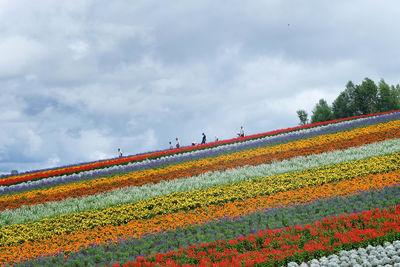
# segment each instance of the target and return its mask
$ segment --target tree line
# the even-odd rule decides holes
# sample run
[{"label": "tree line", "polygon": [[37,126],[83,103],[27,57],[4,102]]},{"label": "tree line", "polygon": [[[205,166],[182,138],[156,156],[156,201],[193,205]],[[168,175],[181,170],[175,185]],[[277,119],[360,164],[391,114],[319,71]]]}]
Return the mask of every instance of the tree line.
[{"label": "tree line", "polygon": [[[368,78],[365,78],[360,85],[356,85],[350,80],[346,85],[346,87],[333,102],[330,106],[325,99],[320,99],[312,111],[311,119],[311,123],[313,123],[354,116],[387,111],[398,110],[400,109],[400,84],[389,86],[382,78],[377,86],[374,81]],[[308,114],[304,109],[297,110],[297,112],[301,125],[309,123]]]}]

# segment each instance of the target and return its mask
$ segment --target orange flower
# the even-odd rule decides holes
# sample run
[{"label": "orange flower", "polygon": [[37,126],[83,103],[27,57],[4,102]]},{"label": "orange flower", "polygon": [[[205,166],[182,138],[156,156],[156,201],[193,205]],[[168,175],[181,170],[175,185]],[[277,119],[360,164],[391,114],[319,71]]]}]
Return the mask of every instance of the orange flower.
[{"label": "orange flower", "polygon": [[400,138],[400,120],[381,124],[374,125],[345,132],[319,136],[303,140],[295,141],[290,143],[244,151],[212,158],[202,159],[164,167],[156,169],[152,169],[92,180],[25,192],[0,197],[0,211],[6,209],[14,209],[25,205],[27,206],[54,201],[59,201],[67,198],[76,197],[83,197],[120,188],[131,186],[139,186],[148,183],[156,183],[169,180],[199,175],[206,172],[215,171],[220,171],[239,167],[247,165],[256,165],[270,163],[275,160],[280,160],[289,159],[298,156],[305,156],[339,149],[343,150],[348,148],[385,140],[398,137]]},{"label": "orange flower", "polygon": [[118,238],[140,237],[149,232],[157,232],[174,229],[198,223],[202,224],[225,216],[233,217],[255,212],[264,209],[298,203],[306,203],[323,198],[328,198],[336,196],[346,196],[360,191],[364,191],[374,189],[378,189],[396,184],[400,181],[400,171],[370,175],[349,180],[315,186],[306,187],[296,190],[281,192],[267,196],[263,196],[242,200],[237,200],[219,205],[213,205],[188,211],[179,211],[172,214],[158,215],[150,219],[133,220],[125,224],[118,226],[111,226],[109,225],[85,231],[73,232],[56,236],[52,238],[25,242],[21,244],[0,247],[0,261],[4,263],[15,262],[44,255],[53,255],[62,251],[66,253],[71,253],[79,251],[80,247],[87,247],[92,243],[101,244],[107,243],[110,239],[117,243]]}]

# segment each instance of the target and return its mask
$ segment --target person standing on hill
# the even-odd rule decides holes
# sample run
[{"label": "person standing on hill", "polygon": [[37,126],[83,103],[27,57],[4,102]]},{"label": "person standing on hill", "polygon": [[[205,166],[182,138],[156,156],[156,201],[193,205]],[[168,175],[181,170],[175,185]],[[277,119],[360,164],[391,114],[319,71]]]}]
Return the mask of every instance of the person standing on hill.
[{"label": "person standing on hill", "polygon": [[171,149],[173,149],[174,148],[171,142],[172,141],[169,142],[170,148]]},{"label": "person standing on hill", "polygon": [[180,148],[180,144],[178,138],[176,138],[176,148]]},{"label": "person standing on hill", "polygon": [[122,152],[120,148],[118,148],[118,157],[121,158],[122,156]]},{"label": "person standing on hill", "polygon": [[205,144],[206,142],[206,136],[203,132],[202,135],[203,135],[201,144]]},{"label": "person standing on hill", "polygon": [[243,127],[242,125],[238,134],[238,137],[244,137],[244,132]]}]

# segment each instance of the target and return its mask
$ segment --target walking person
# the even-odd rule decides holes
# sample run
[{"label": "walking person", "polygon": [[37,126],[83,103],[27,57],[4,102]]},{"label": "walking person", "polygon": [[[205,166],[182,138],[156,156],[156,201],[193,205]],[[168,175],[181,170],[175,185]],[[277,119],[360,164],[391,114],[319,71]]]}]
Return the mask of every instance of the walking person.
[{"label": "walking person", "polygon": [[171,149],[173,149],[174,148],[171,142],[172,141],[169,142],[170,148]]},{"label": "walking person", "polygon": [[201,144],[205,144],[206,142],[206,136],[203,132],[202,135],[203,135]]},{"label": "walking person", "polygon": [[214,142],[218,142],[219,140],[217,136],[215,136],[215,138]]},{"label": "walking person", "polygon": [[176,138],[176,148],[180,148],[180,144],[178,138]]},{"label": "walking person", "polygon": [[122,152],[120,148],[118,148],[118,157],[121,158],[122,156]]}]

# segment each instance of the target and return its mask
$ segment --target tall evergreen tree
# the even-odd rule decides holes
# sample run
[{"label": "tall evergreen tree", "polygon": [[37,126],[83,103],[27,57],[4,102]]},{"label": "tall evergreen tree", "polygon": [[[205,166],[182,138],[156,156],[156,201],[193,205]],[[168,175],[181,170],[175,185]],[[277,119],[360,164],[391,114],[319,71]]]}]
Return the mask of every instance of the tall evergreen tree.
[{"label": "tall evergreen tree", "polygon": [[391,87],[393,90],[397,90],[397,91],[400,96],[400,86],[398,83],[396,86],[392,85]]},{"label": "tall evergreen tree", "polygon": [[355,115],[368,114],[378,111],[377,110],[378,88],[374,82],[374,81],[368,78],[365,78],[361,85],[357,85],[355,88],[355,104],[356,110]]},{"label": "tall evergreen tree", "polygon": [[355,106],[354,102],[355,96],[355,87],[352,81],[349,81],[346,85],[346,89],[340,93],[338,97],[333,101],[332,108],[333,116],[335,119],[338,118],[343,118],[350,117],[355,115]]},{"label": "tall evergreen tree", "polygon": [[353,82],[351,81],[349,81],[346,85],[346,87],[345,91],[348,101],[349,101],[347,107],[347,117],[355,116],[356,112],[355,99],[355,88],[356,88]]},{"label": "tall evergreen tree", "polygon": [[334,101],[332,105],[332,110],[334,118],[344,118],[349,117],[349,108],[350,100],[349,102],[348,96],[345,91],[344,91],[340,93],[340,94]]},{"label": "tall evergreen tree", "polygon": [[311,123],[321,122],[331,120],[333,119],[333,116],[331,108],[328,105],[325,99],[320,99],[319,101],[314,108],[312,112],[313,112],[311,119]]},{"label": "tall evergreen tree", "polygon": [[381,79],[378,86],[377,112],[381,112],[395,110],[400,108],[400,105],[398,97],[397,90],[392,90],[388,84],[382,79]]}]

